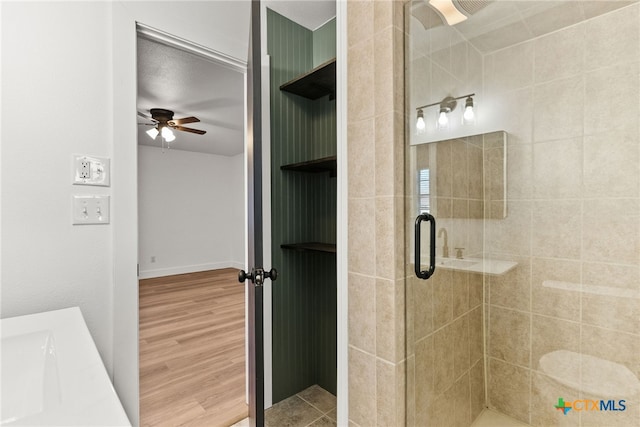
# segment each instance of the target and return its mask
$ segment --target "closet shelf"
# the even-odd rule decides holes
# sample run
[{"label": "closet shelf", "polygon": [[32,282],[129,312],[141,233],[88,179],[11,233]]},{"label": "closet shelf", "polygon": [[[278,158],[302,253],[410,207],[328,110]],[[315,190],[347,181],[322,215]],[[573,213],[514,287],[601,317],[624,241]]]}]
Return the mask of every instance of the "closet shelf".
[{"label": "closet shelf", "polygon": [[281,170],[285,170],[301,172],[319,173],[329,171],[331,177],[335,177],[337,169],[337,156],[330,156],[324,158],[301,162],[284,165],[281,166]]},{"label": "closet shelf", "polygon": [[331,99],[335,99],[336,83],[336,59],[333,58],[310,71],[292,80],[281,85],[280,90],[295,94],[313,100],[315,100],[329,94]]},{"label": "closet shelf", "polygon": [[332,243],[307,242],[299,243],[282,244],[280,248],[301,251],[323,252],[326,253],[336,253],[336,244]]}]

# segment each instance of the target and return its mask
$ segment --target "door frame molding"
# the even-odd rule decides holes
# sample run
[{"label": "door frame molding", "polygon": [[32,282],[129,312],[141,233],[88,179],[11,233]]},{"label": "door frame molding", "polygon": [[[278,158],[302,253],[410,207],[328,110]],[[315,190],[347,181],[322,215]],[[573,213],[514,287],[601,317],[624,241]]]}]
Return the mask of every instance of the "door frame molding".
[{"label": "door frame molding", "polygon": [[348,109],[347,88],[347,53],[348,49],[347,30],[347,0],[336,0],[336,69],[337,145],[337,190],[336,235],[337,308],[337,425],[346,427],[349,423],[349,372],[348,355],[349,349],[348,328],[348,184],[347,113]]}]

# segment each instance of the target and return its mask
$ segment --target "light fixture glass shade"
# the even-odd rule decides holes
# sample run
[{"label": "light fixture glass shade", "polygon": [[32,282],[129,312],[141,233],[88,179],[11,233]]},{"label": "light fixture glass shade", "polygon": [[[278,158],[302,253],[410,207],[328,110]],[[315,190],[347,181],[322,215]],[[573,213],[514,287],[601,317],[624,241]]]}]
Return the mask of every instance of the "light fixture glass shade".
[{"label": "light fixture glass shade", "polygon": [[458,9],[454,4],[452,0],[429,0],[429,4],[444,18],[449,26],[452,26],[461,22],[467,19],[467,16],[462,13]]},{"label": "light fixture glass shade", "polygon": [[441,109],[439,113],[438,120],[437,119],[438,128],[441,129],[446,129],[448,126],[448,117],[447,112],[445,109]]},{"label": "light fixture glass shade", "polygon": [[172,142],[174,139],[175,141],[175,136],[171,129],[170,129],[167,127],[163,127],[162,130],[162,136],[166,142]]},{"label": "light fixture glass shade", "polygon": [[465,105],[465,109],[463,113],[463,124],[473,124],[475,121],[475,115],[473,99],[469,96],[466,100]]},{"label": "light fixture glass shade", "polygon": [[417,114],[417,118],[416,125],[417,133],[420,134],[424,133],[426,126],[426,124],[424,118],[423,110],[419,109]]},{"label": "light fixture glass shade", "polygon": [[146,131],[146,132],[149,136],[150,137],[155,140],[156,137],[158,136],[159,132],[156,127],[154,127]]}]

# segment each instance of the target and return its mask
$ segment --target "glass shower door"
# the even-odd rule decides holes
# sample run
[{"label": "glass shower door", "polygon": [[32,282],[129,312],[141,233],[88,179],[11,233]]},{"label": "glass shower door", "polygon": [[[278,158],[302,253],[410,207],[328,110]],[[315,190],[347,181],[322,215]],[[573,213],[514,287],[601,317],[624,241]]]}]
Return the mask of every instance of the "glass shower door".
[{"label": "glass shower door", "polygon": [[[468,426],[487,408],[530,425],[568,425],[623,426],[640,424],[640,3],[634,2],[581,1],[453,2],[479,5],[476,9],[462,11],[466,19],[451,25],[427,1],[413,1],[406,3],[406,104],[407,108],[406,183],[406,247],[407,425]],[[429,280],[421,280],[414,274],[414,218],[425,210],[436,218],[436,271]],[[428,253],[429,231],[422,230],[422,254]],[[473,120],[464,120],[468,97],[472,98]]]}]

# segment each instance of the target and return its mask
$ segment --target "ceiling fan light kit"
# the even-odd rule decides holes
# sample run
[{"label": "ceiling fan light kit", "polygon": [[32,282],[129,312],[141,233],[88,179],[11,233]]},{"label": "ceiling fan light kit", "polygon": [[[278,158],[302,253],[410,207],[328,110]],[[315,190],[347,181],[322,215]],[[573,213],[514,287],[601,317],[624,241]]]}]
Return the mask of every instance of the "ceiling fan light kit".
[{"label": "ceiling fan light kit", "polygon": [[174,112],[170,110],[158,108],[153,108],[149,110],[151,117],[138,111],[138,115],[154,122],[151,126],[155,126],[146,132],[154,141],[159,134],[162,137],[164,149],[164,142],[170,143],[176,139],[176,137],[173,130],[183,131],[200,135],[204,135],[207,131],[181,126],[184,124],[200,122],[198,118],[192,116],[173,120]]}]

